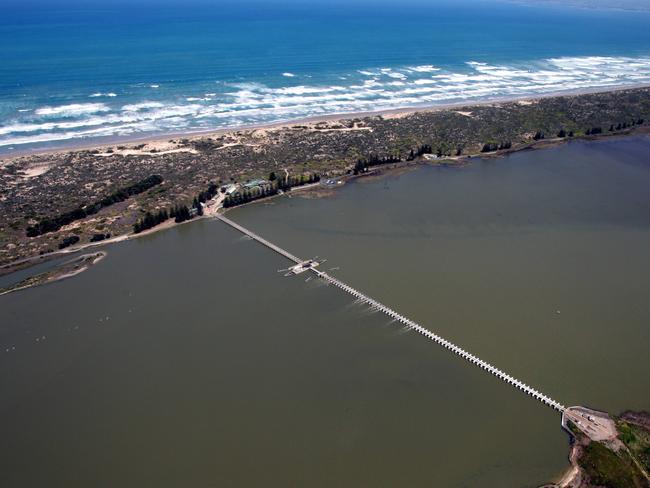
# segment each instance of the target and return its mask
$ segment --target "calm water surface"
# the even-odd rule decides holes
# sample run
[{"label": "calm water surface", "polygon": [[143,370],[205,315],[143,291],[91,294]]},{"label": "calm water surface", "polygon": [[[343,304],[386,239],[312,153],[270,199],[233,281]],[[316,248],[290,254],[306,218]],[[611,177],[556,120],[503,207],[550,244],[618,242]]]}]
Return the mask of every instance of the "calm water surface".
[{"label": "calm water surface", "polygon": [[[108,248],[110,257],[77,278],[0,298],[0,485],[5,486],[281,486],[535,486],[556,477],[565,468],[568,443],[554,412],[434,345],[360,306],[337,289],[276,273],[288,262],[218,222],[202,221]],[[650,408],[649,305],[650,275],[650,139],[635,139],[573,144],[455,168],[424,167],[407,173],[351,183],[324,200],[294,196],[233,211],[230,216],[300,256],[327,256],[326,269],[343,279],[567,405],[578,403],[614,411]]]}]

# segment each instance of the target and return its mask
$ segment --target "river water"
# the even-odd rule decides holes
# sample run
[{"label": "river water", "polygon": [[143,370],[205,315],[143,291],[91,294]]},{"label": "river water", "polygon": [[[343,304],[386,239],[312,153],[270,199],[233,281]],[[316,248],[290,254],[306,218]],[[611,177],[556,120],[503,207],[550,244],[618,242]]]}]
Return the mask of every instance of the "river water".
[{"label": "river water", "polygon": [[[0,297],[0,483],[3,487],[226,486],[499,486],[536,486],[557,477],[567,465],[568,442],[555,412],[421,337],[356,304],[342,291],[303,276],[287,278],[276,271],[289,265],[283,258],[216,221],[200,221],[107,248],[110,256],[89,271],[73,279]],[[596,142],[576,142],[553,149],[518,153],[500,160],[477,160],[463,167],[428,167],[354,182],[336,190],[329,198],[287,197],[234,210],[228,216],[301,257],[326,256],[324,269],[564,404],[581,404],[616,412],[626,409],[649,409],[650,271],[650,138],[638,137]]]}]

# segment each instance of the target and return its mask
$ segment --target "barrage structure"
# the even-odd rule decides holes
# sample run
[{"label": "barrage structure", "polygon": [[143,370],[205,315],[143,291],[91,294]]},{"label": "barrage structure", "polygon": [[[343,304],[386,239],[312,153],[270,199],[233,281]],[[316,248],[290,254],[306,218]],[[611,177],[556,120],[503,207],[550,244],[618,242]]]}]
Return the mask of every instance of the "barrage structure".
[{"label": "barrage structure", "polygon": [[[402,315],[358,290],[314,267],[308,267],[310,271],[326,282],[333,285],[393,319],[464,359],[537,400],[563,414],[568,409],[560,403],[476,356]],[[299,258],[222,215],[218,213],[217,218],[227,224],[293,262],[299,265],[310,262]]]}]

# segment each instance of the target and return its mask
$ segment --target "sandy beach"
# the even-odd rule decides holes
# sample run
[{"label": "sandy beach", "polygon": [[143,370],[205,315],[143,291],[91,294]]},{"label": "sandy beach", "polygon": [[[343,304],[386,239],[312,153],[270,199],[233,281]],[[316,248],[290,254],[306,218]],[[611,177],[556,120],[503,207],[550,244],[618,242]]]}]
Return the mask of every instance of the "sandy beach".
[{"label": "sandy beach", "polygon": [[[183,139],[193,140],[202,138],[235,133],[242,131],[260,131],[289,128],[293,126],[306,124],[310,125],[369,117],[400,118],[416,113],[436,112],[458,109],[460,114],[471,114],[471,108],[502,103],[520,103],[524,105],[534,104],[540,100],[557,97],[616,92],[650,87],[648,84],[629,84],[556,91],[532,96],[516,96],[496,97],[478,101],[467,101],[430,105],[432,104],[405,107],[383,110],[360,112],[346,112],[303,118],[285,120],[269,123],[246,125],[193,131],[158,133],[134,136],[113,136],[83,140],[71,140],[63,146],[41,147],[32,149],[19,147],[12,150],[0,150],[0,166],[18,157],[33,155],[66,153],[71,151],[94,150],[100,151],[100,156],[109,156],[116,153],[127,155],[137,155],[154,150],[160,154],[168,154],[176,152],[193,152],[186,149],[179,149],[169,144],[170,140]],[[146,144],[146,151],[136,149],[132,146]],[[120,150],[114,149],[116,145],[128,145],[128,149]],[[109,148],[113,149],[112,153],[104,152]],[[34,169],[34,174],[38,175],[38,169]]]}]

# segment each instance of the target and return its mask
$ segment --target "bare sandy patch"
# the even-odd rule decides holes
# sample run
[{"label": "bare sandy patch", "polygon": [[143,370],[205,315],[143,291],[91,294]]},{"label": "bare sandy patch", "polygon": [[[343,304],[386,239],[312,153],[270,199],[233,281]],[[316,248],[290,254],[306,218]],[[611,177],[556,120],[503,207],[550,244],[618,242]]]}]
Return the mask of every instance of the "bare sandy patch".
[{"label": "bare sandy patch", "polygon": [[22,176],[27,179],[36,177],[41,175],[45,173],[50,170],[54,166],[51,164],[35,164],[37,165],[30,166],[22,170]]},{"label": "bare sandy patch", "polygon": [[372,128],[359,123],[360,122],[355,122],[350,126],[344,121],[322,121],[320,122],[307,124],[307,131],[314,132],[344,132],[365,131],[372,132]]},{"label": "bare sandy patch", "polygon": [[144,144],[128,147],[119,147],[116,149],[111,148],[110,153],[107,147],[103,152],[98,153],[97,156],[108,157],[116,155],[127,156],[144,156],[159,155],[179,153],[188,153],[197,154],[196,150],[190,147],[179,147],[178,143],[160,140],[153,140]]},{"label": "bare sandy patch", "polygon": [[397,119],[401,119],[412,115],[416,111],[410,110],[412,111],[396,111],[382,114],[382,117],[386,120]]},{"label": "bare sandy patch", "polygon": [[226,143],[216,149],[217,151],[226,149],[232,147],[241,146],[246,147],[259,148],[261,144],[251,144],[240,142],[233,142],[229,143]]}]

